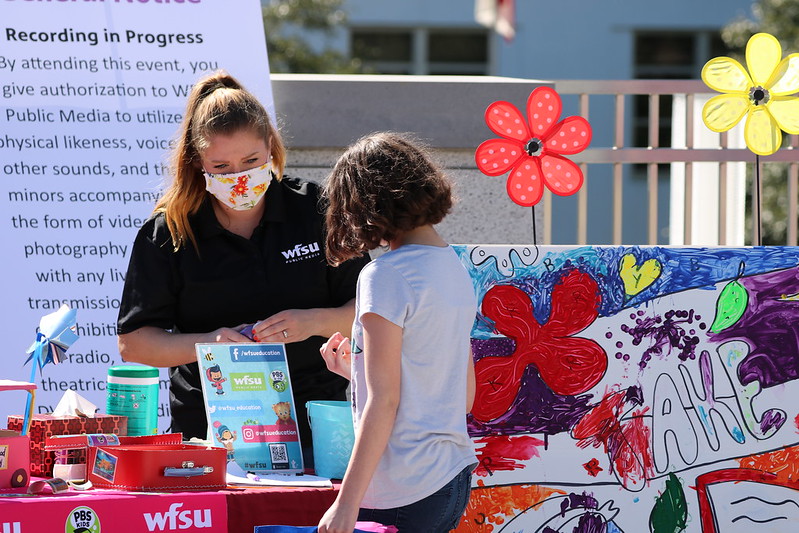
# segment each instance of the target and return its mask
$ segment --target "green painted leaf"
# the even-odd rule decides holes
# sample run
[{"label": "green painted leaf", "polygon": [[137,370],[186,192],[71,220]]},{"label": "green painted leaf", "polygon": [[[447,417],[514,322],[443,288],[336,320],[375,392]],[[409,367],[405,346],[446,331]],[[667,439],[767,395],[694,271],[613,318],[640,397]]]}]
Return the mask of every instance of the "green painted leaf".
[{"label": "green painted leaf", "polygon": [[666,481],[666,488],[657,499],[650,515],[649,522],[649,528],[651,533],[678,533],[685,530],[687,522],[687,505],[684,492],[681,484],[678,478],[671,472]]},{"label": "green painted leaf", "polygon": [[737,280],[733,280],[726,285],[721,292],[716,303],[716,314],[709,331],[712,333],[718,333],[734,325],[741,317],[745,311],[748,303],[748,293],[745,287]]}]

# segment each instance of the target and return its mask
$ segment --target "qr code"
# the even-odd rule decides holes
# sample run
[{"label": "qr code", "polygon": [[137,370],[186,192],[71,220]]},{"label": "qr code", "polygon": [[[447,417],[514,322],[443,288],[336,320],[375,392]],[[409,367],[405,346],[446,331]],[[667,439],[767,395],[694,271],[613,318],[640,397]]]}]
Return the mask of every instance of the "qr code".
[{"label": "qr code", "polygon": [[272,469],[287,469],[289,466],[289,462],[287,448],[286,444],[282,443],[270,443],[269,447],[272,465]]}]

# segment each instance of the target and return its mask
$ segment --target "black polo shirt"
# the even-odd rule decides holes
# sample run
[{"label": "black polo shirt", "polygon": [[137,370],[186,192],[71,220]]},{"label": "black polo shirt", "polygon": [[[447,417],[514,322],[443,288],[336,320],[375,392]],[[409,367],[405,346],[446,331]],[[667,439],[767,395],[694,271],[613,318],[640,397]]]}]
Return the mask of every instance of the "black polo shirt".
[{"label": "black polo shirt", "polygon": [[[232,327],[264,319],[282,310],[339,307],[354,297],[358,273],[369,257],[351,260],[336,268],[327,265],[324,255],[323,217],[319,207],[319,187],[315,184],[286,177],[271,182],[264,198],[265,208],[262,220],[249,240],[223,229],[217,220],[209,197],[189,220],[196,237],[199,253],[190,243],[175,252],[163,214],[155,214],[140,229],[133,245],[119,312],[118,333],[125,334],[147,325],[185,333],[206,333],[221,327]],[[287,352],[301,438],[306,447],[311,444],[305,404],[308,400],[345,398],[346,380],[328,371],[318,349],[326,339],[316,336],[302,342],[287,344]],[[198,365],[194,363],[170,368],[170,402],[173,431],[181,431],[185,438],[206,436],[206,421]]]}]

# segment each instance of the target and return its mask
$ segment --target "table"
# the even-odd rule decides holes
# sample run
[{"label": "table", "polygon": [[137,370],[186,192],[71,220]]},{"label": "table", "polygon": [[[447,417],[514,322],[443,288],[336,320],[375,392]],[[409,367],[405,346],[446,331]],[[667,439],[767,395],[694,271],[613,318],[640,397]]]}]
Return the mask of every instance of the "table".
[{"label": "table", "polygon": [[336,498],[341,483],[334,481],[334,488],[291,487],[287,488],[249,488],[245,490],[222,490],[226,497],[228,529],[229,533],[252,532],[255,526],[273,524],[307,526],[311,525],[315,526]]},{"label": "table", "polygon": [[55,495],[30,496],[6,493],[0,494],[0,533],[29,533],[43,531],[64,531],[70,533],[85,531],[93,533],[167,531],[206,531],[238,533],[251,533],[257,525],[277,524],[294,525],[315,525],[336,497],[340,486],[337,482],[333,488],[287,487],[230,488],[214,492],[146,493],[132,493],[105,490],[77,491],[73,490]]}]

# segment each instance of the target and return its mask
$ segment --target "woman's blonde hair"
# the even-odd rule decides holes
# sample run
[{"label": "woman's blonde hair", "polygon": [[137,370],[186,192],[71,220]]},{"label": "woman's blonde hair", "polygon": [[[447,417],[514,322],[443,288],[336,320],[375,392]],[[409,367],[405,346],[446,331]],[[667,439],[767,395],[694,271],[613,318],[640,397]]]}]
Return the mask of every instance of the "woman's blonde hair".
[{"label": "woman's blonde hair", "polygon": [[156,205],[154,212],[163,212],[172,238],[173,245],[176,251],[190,241],[197,250],[197,242],[189,223],[189,215],[196,213],[205,198],[206,190],[200,162],[200,154],[209,147],[209,138],[218,134],[228,135],[244,129],[248,129],[261,136],[270,148],[272,168],[278,180],[282,178],[286,156],[285,148],[279,133],[272,123],[267,112],[254,95],[245,89],[235,78],[223,71],[217,71],[200,79],[193,87],[188,99],[185,114],[171,153],[170,166],[173,179]]}]

